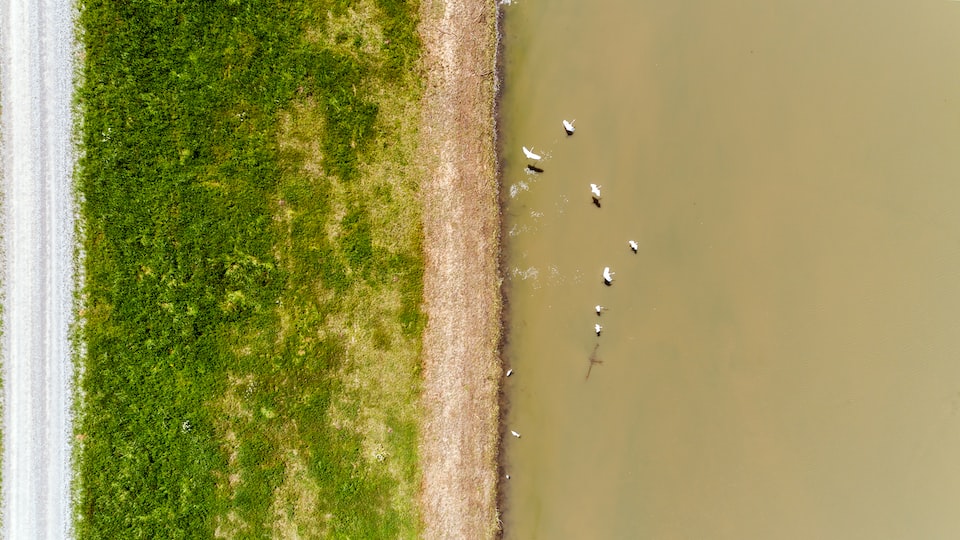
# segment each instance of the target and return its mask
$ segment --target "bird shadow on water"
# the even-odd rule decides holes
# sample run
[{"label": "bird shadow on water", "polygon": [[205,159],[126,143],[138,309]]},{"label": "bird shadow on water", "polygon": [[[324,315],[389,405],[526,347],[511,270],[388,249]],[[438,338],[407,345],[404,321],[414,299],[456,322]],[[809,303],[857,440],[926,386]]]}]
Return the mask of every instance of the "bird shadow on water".
[{"label": "bird shadow on water", "polygon": [[534,173],[543,173],[544,169],[532,164],[528,164],[526,167],[528,171],[530,171]]},{"label": "bird shadow on water", "polygon": [[603,361],[598,358],[598,354],[599,342],[595,346],[588,359],[589,363],[588,370],[585,377],[585,380],[588,380],[593,369],[594,365],[603,363]]}]

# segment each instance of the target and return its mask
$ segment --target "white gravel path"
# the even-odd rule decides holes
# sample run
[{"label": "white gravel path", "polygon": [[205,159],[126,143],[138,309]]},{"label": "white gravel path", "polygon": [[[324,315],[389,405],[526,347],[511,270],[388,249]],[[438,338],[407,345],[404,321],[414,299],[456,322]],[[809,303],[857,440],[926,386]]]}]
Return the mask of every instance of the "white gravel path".
[{"label": "white gravel path", "polygon": [[0,53],[2,60],[0,125],[2,129],[3,235],[3,402],[2,525],[4,539],[66,538],[72,535],[70,499],[71,416],[70,411],[72,368],[68,335],[72,309],[73,225],[74,208],[71,181],[73,163],[71,106],[73,77],[73,4],[67,0],[0,0]]}]

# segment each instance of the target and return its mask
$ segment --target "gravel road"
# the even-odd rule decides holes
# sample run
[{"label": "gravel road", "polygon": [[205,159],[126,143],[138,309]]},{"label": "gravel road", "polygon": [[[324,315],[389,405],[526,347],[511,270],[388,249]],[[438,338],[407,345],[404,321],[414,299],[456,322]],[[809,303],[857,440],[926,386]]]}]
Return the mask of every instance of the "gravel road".
[{"label": "gravel road", "polygon": [[73,3],[65,0],[0,0],[0,52],[3,61],[0,83],[2,137],[3,227],[2,321],[3,401],[2,526],[4,539],[66,538],[72,535],[70,515],[71,351],[68,335],[71,322],[73,286],[73,227],[74,209],[71,179],[73,164],[71,105],[73,77]]}]

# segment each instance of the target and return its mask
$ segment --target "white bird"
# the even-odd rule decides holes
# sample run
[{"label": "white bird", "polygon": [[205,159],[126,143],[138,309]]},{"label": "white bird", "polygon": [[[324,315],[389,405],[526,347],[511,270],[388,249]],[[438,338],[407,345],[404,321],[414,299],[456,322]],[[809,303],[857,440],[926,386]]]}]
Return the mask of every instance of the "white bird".
[{"label": "white bird", "polygon": [[513,371],[512,369],[508,369],[508,371],[506,373],[506,377],[510,377],[512,375]]},{"label": "white bird", "polygon": [[611,272],[609,267],[605,267],[603,271],[603,278],[606,285],[610,285],[612,283],[614,272]]},{"label": "white bird", "polygon": [[594,199],[600,199],[601,197],[601,186],[596,184],[591,183],[590,185],[592,196],[593,194]]},{"label": "white bird", "polygon": [[628,243],[631,249],[634,253],[638,253],[638,244],[637,242],[633,240],[629,240]]},{"label": "white bird", "polygon": [[514,437],[519,438],[522,436],[517,432],[512,430],[511,429],[511,433]]},{"label": "white bird", "polygon": [[596,305],[595,307],[596,313],[598,316],[602,314],[600,313],[605,309],[604,307],[600,305]]},{"label": "white bird", "polygon": [[508,474],[506,474],[505,477],[506,479],[510,479],[510,475]]},{"label": "white bird", "polygon": [[572,135],[574,133],[575,129],[574,125],[575,121],[576,120],[570,121],[568,121],[564,119],[562,122],[564,129],[567,134],[568,135]]},{"label": "white bird", "polygon": [[603,326],[598,323],[596,324],[595,325],[595,331],[597,336],[600,336]]},{"label": "white bird", "polygon": [[537,161],[541,160],[542,158],[541,156],[528,149],[524,146],[523,145],[522,149],[526,157],[529,159]]}]

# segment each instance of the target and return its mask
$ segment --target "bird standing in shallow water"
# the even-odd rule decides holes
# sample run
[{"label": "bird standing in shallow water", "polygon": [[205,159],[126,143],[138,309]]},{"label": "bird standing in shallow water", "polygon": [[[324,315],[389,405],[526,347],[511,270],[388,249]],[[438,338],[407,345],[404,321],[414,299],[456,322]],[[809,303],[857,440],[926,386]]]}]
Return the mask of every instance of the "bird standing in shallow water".
[{"label": "bird standing in shallow water", "polygon": [[565,131],[568,136],[573,134],[575,132],[575,128],[573,124],[574,124],[575,120],[571,121],[563,120],[562,123]]},{"label": "bird standing in shallow water", "polygon": [[612,284],[613,277],[615,273],[611,271],[609,267],[605,267],[603,271],[603,277],[604,283],[608,286]]},{"label": "bird standing in shallow water", "polygon": [[600,207],[601,191],[601,186],[596,184],[591,183],[590,185],[593,203],[599,208]]},{"label": "bird standing in shallow water", "polygon": [[628,243],[631,249],[635,255],[638,251],[638,244],[637,242],[633,240],[629,240]]}]

